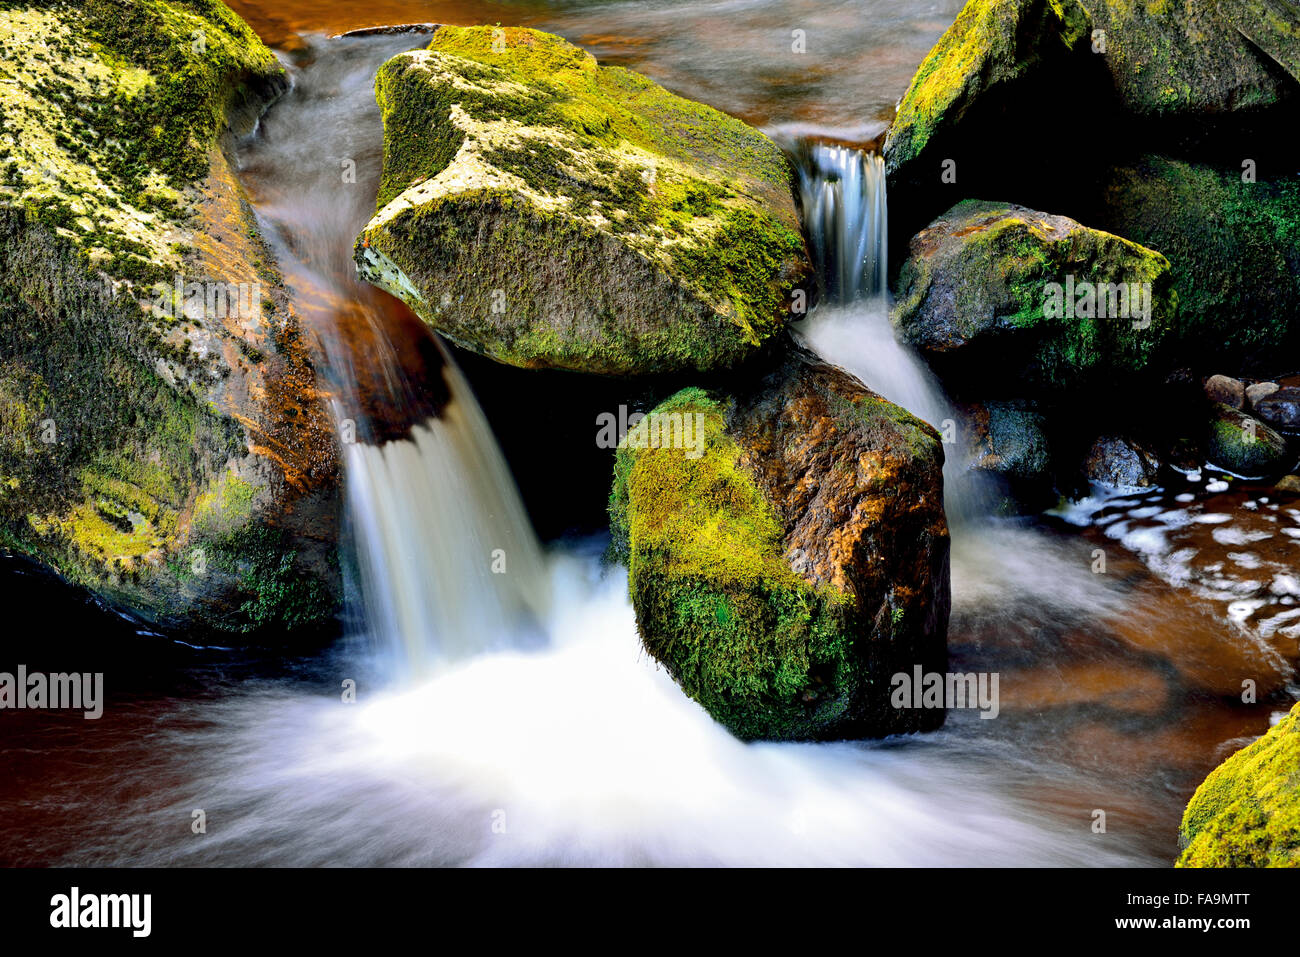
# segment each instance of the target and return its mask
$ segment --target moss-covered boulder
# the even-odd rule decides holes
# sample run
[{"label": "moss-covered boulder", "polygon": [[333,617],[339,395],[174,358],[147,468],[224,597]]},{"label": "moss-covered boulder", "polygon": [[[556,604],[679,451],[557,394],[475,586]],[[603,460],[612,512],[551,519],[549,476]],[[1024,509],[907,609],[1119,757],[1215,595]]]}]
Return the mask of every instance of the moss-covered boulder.
[{"label": "moss-covered boulder", "polygon": [[949,384],[985,396],[1066,390],[1145,369],[1157,354],[1171,329],[1175,305],[1169,286],[1169,263],[1162,255],[1119,236],[1085,227],[1070,219],[1009,204],[963,200],[914,237],[899,275],[893,321],[904,337],[927,357]]},{"label": "moss-covered boulder", "polygon": [[[942,182],[942,163],[961,147],[960,138],[974,126],[999,120],[1018,102],[1054,80],[1067,81],[1072,64],[1081,62],[1089,47],[1089,18],[1075,0],[969,0],[918,68],[900,104],[884,146],[884,158],[891,183],[916,179],[927,181],[932,188]],[[959,163],[954,171],[958,182],[963,174]],[[924,162],[927,174],[912,171]]]},{"label": "moss-covered boulder", "polygon": [[760,382],[729,396],[688,388],[662,403],[625,439],[617,454],[610,512],[615,551],[628,565],[632,598],[644,647],[708,713],[744,739],[815,739],[879,735],[937,727],[943,710],[896,709],[889,700],[893,674],[944,671],[949,604],[948,537],[942,502],[942,446],[934,429],[869,391],[850,375],[797,351]]},{"label": "moss-covered boulder", "polygon": [[1180,837],[1184,849],[1176,864],[1181,867],[1300,867],[1300,704],[1286,717],[1255,742],[1232,755],[1206,778],[1189,801],[1181,822]]},{"label": "moss-covered boulder", "polygon": [[1245,157],[1288,171],[1291,152],[1282,134],[1300,117],[1299,30],[1284,0],[970,0],[920,66],[902,100],[883,149],[892,195],[890,217],[904,239],[940,210],[963,198],[992,194],[1082,217],[1095,201],[1093,185],[1117,152],[1170,148],[1223,152],[1239,161]]},{"label": "moss-covered boulder", "polygon": [[227,148],[288,85],[274,56],[228,8],[214,0],[91,0],[0,4],[0,94],[5,122],[0,137],[0,441],[0,543],[40,560],[120,606],[158,623],[182,623],[192,631],[242,631],[315,622],[334,611],[338,576],[331,530],[336,513],[334,439],[316,393],[315,374],[250,207],[231,169]]},{"label": "moss-covered boulder", "polygon": [[1285,355],[1300,343],[1300,180],[1243,182],[1241,167],[1226,170],[1153,155],[1111,171],[1106,182],[1104,212],[1099,221],[1110,229],[1163,254],[1170,262],[1170,276],[1180,304],[1176,333],[1183,359],[1213,368],[1290,369]]},{"label": "moss-covered boulder", "polygon": [[1078,0],[1090,15],[1092,29],[1104,34],[1104,50],[1099,48],[1125,110],[1139,117],[1156,118],[1187,114],[1206,116],[1255,111],[1293,101],[1300,90],[1296,83],[1296,51],[1291,45],[1300,40],[1295,14],[1284,15],[1284,0]]},{"label": "moss-covered boulder", "polygon": [[441,27],[427,49],[398,56],[381,68],[375,86],[385,125],[384,164],[377,213],[357,242],[356,259],[361,276],[404,299],[426,322],[461,346],[513,365],[627,374],[730,368],[783,328],[792,304],[791,293],[809,271],[792,190],[792,172],[782,151],[765,136],[731,117],[669,93],[635,72],[599,65],[588,53],[557,37],[527,29]]},{"label": "moss-covered boulder", "polygon": [[1296,456],[1288,450],[1286,439],[1259,419],[1221,403],[1214,403],[1207,431],[1206,454],[1210,463],[1224,470],[1246,478],[1264,478],[1277,476],[1287,471],[1296,461]]}]

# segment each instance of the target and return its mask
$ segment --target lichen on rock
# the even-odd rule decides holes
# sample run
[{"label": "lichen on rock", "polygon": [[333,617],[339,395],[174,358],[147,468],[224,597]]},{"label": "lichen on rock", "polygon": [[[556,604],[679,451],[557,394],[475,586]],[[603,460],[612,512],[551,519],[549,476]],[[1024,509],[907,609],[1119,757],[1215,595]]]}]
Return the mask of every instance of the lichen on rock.
[{"label": "lichen on rock", "polygon": [[783,326],[790,313],[790,295],[809,270],[793,197],[791,171],[782,151],[762,134],[715,110],[673,95],[631,70],[598,65],[590,55],[560,38],[528,29],[441,27],[427,49],[400,55],[380,68],[375,90],[385,121],[385,150],[378,211],[356,244],[360,275],[406,300],[425,321],[460,345],[513,365],[624,374],[729,368],[754,352]]},{"label": "lichen on rock", "polygon": [[928,672],[945,668],[948,608],[948,533],[942,505],[942,448],[934,429],[871,392],[847,374],[797,350],[752,388],[728,395],[686,388],[655,408],[648,421],[697,427],[700,444],[625,440],[617,454],[610,509],[614,551],[628,566],[631,593],[643,644],[686,691],[735,734],[746,739],[817,739],[878,735],[937,727],[943,712],[892,708],[889,699],[891,676],[920,665]]}]

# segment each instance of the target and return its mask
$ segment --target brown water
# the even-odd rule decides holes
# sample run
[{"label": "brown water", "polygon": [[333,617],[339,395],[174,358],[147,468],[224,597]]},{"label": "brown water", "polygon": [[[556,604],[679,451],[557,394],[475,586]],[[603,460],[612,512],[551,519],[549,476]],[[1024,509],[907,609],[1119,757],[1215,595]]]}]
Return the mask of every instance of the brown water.
[{"label": "brown water", "polygon": [[[236,0],[230,4],[274,45],[304,32],[334,34],[378,25],[416,22],[519,25],[554,32],[584,46],[603,62],[637,69],[678,93],[709,104],[758,126],[822,132],[852,141],[869,141],[882,133],[921,59],[960,10],[962,0],[695,0],[647,0],[523,2],[420,2],[381,0],[364,4],[303,0],[272,3]],[[802,52],[795,52],[796,31],[802,31]]]},{"label": "brown water", "polygon": [[[741,745],[717,727],[639,652],[624,579],[599,567],[599,542],[566,539],[552,543],[550,644],[541,652],[486,655],[413,688],[395,686],[363,637],[303,654],[191,648],[172,637],[152,635],[14,560],[0,565],[0,591],[46,610],[40,639],[23,649],[31,670],[104,670],[111,698],[99,722],[47,711],[0,714],[0,863],[248,864],[741,863],[1164,865],[1174,858],[1180,809],[1207,771],[1293,701],[1298,597],[1289,589],[1300,548],[1300,505],[1268,500],[1259,490],[1208,488],[1207,476],[1170,490],[1114,497],[1035,522],[979,524],[954,539],[952,669],[1000,674],[1000,717],[955,711],[938,734],[837,745]],[[699,98],[764,125],[807,124],[859,135],[883,116],[957,4],[416,4],[377,0],[372,4],[234,3],[273,42],[398,20],[523,23],[551,28]],[[411,39],[327,40],[308,37],[307,68],[243,154],[244,171],[310,324],[335,355],[331,371],[376,415],[395,402],[394,429],[443,400],[409,396],[412,382],[436,383],[427,334],[395,303],[363,291],[341,295],[360,203],[322,185],[343,155],[357,157],[372,191],[378,127],[364,90],[375,65]],[[828,43],[820,59],[794,60],[780,45],[800,25]],[[408,377],[391,383],[375,350],[391,351]],[[340,703],[343,679],[358,680],[360,704]],[[1259,704],[1241,702],[1242,680],[1254,681]],[[207,833],[192,832],[194,810],[207,814]],[[1094,832],[1095,811],[1106,811],[1106,833]]]}]

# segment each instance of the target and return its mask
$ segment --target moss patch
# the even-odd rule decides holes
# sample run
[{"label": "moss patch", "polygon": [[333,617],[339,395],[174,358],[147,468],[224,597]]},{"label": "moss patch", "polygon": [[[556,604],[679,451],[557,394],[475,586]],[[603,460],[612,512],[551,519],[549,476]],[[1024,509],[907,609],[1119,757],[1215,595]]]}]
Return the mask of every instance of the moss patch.
[{"label": "moss patch", "polygon": [[1185,847],[1176,865],[1182,867],[1291,867],[1300,865],[1300,705],[1256,742],[1235,753],[1207,777],[1190,800],[1182,820],[1180,834]]},{"label": "moss patch", "polygon": [[[1008,365],[1024,367],[1019,377],[1034,388],[1065,389],[1102,375],[1129,374],[1148,368],[1174,331],[1178,300],[1170,291],[1170,265],[1163,255],[1119,236],[1082,226],[1072,220],[1011,205],[970,200],[958,204],[915,238],[899,276],[894,320],[909,341],[932,354],[974,352],[967,374],[1002,377]],[[1004,351],[996,369],[989,351],[996,340]],[[1080,306],[1085,282],[1095,291],[1090,305]],[[1144,298],[1149,296],[1150,316],[1145,316]],[[1051,283],[1060,290],[1054,301]]]},{"label": "moss patch", "polygon": [[788,318],[789,294],[808,269],[792,193],[792,171],[778,146],[740,121],[669,93],[636,73],[597,65],[590,55],[557,37],[524,29],[441,27],[426,50],[398,56],[380,69],[375,91],[385,118],[385,158],[377,213],[357,246],[361,275],[407,300],[424,319],[456,341],[507,363],[623,373],[726,367],[773,335]]},{"label": "moss patch", "polygon": [[631,587],[645,646],[712,715],[743,739],[806,737],[836,726],[846,716],[860,681],[851,653],[856,622],[850,597],[829,587],[815,588],[794,573],[783,554],[782,523],[741,461],[741,450],[725,431],[725,407],[699,389],[686,389],[655,408],[652,415],[700,415],[704,424],[704,454],[694,460],[679,448],[633,449],[625,442],[617,453],[610,507],[611,525],[618,552],[628,563]]},{"label": "moss patch", "polygon": [[1278,367],[1275,352],[1300,344],[1300,334],[1292,318],[1300,314],[1300,180],[1242,183],[1240,169],[1225,171],[1151,155],[1136,165],[1115,170],[1107,184],[1105,218],[1107,226],[1169,258],[1171,279],[1179,299],[1178,347],[1185,360],[1213,358],[1215,371],[1242,363]]}]

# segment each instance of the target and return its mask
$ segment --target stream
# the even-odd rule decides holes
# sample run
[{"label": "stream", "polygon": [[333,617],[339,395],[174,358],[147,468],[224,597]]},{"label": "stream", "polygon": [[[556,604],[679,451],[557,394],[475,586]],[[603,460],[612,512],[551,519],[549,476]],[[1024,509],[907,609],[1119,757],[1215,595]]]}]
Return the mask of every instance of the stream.
[{"label": "stream", "polygon": [[[577,504],[538,495],[526,456],[508,446],[498,380],[480,362],[446,348],[403,305],[355,280],[350,247],[373,209],[383,132],[370,87],[377,66],[422,41],[418,33],[330,38],[334,33],[382,22],[517,23],[561,33],[597,54],[760,126],[783,143],[864,144],[879,136],[917,64],[961,3],[710,0],[634,3],[334,3],[231,1],[268,42],[282,46],[295,83],[240,151],[240,171],[318,354],[335,419],[356,425],[359,441],[345,445],[348,605],[341,637],[318,649],[203,648],[145,630],[18,558],[0,558],[0,595],[38,604],[49,637],[30,669],[86,671],[88,658],[108,674],[105,717],[91,723],[60,712],[14,712],[0,750],[9,773],[0,782],[0,863],[8,865],[635,865],[1168,866],[1177,854],[1177,823],[1191,791],[1227,753],[1261,733],[1299,695],[1292,663],[1300,658],[1300,588],[1291,572],[1300,543],[1300,510],[1194,472],[1180,488],[1106,492],[1035,519],[991,519],[979,489],[948,465],[948,512],[953,526],[951,671],[999,673],[1002,699],[996,721],[955,710],[938,733],[825,744],[740,743],[713,721],[641,650],[624,571],[601,562],[607,539]],[[796,330],[805,343],[885,396],[934,421],[948,406],[925,367],[892,337],[882,285],[884,185],[871,156],[825,145],[804,182],[832,250],[860,240],[871,255],[819,256],[838,291]],[[791,30],[806,30],[810,53],[790,53]],[[1242,679],[1256,681],[1259,704],[1240,703]],[[506,576],[489,571],[498,551],[510,564]],[[204,811],[206,833],[191,829],[195,809]]]}]

